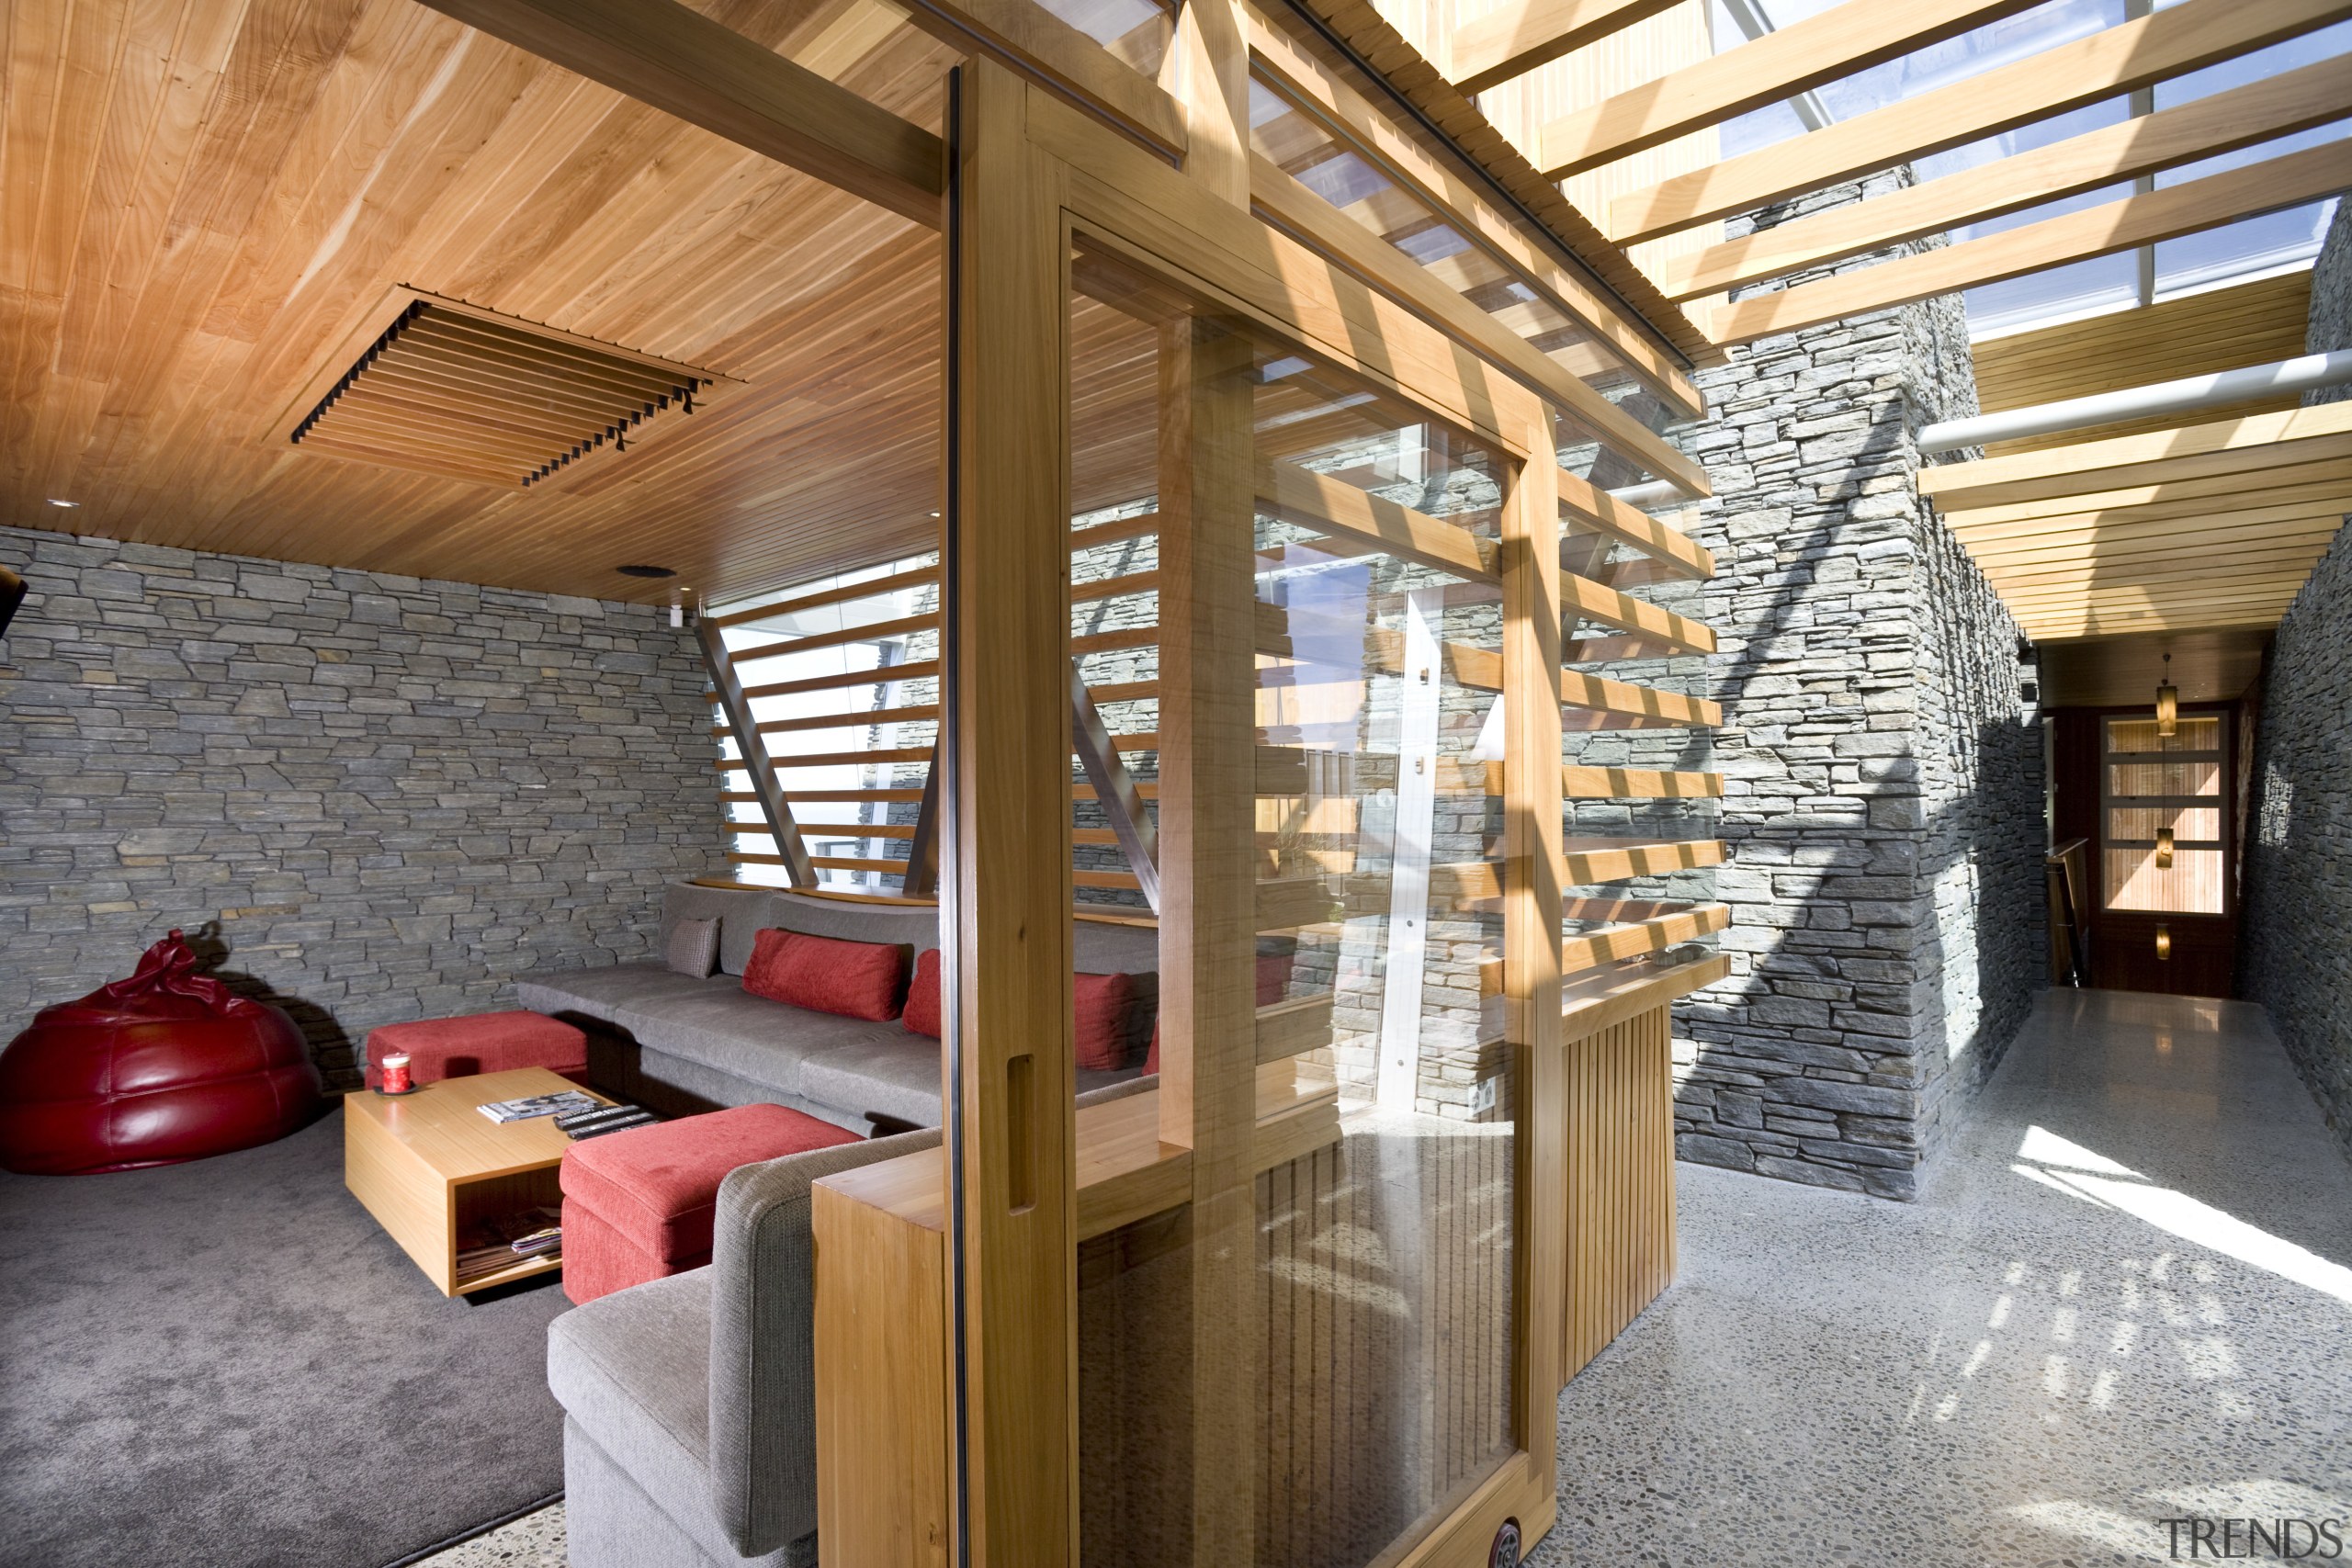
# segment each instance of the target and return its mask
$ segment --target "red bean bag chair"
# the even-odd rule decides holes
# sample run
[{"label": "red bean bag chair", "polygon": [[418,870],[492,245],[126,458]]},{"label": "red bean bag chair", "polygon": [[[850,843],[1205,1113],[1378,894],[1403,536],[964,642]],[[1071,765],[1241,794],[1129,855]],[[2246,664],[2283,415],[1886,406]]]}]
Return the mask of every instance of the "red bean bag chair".
[{"label": "red bean bag chair", "polygon": [[144,953],[133,976],[43,1011],[0,1055],[0,1168],[28,1175],[95,1173],[182,1162],[276,1141],[313,1121],[328,1109],[322,1079],[299,1028],[277,1008],[234,996],[218,980],[195,974],[196,958],[176,929]]}]

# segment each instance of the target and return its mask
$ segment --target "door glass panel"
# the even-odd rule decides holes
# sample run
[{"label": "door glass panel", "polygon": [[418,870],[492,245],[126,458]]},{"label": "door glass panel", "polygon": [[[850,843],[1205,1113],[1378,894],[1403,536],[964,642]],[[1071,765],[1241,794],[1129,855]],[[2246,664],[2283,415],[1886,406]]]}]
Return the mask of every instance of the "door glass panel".
[{"label": "door glass panel", "polygon": [[[1214,323],[1216,380],[1185,382],[1162,370],[1179,323],[1196,345],[1204,329],[1192,302],[1118,265],[1080,254],[1071,318],[1074,649],[1159,841],[1172,827],[1157,797],[1161,728],[1189,710],[1159,691],[1158,613],[1124,619],[1098,585],[1159,570],[1159,463],[1182,451],[1168,412],[1180,386],[1233,415],[1230,458],[1249,465],[1251,550],[1254,936],[1233,980],[1255,1003],[1247,1178],[1241,1239],[1246,1303],[1228,1320],[1194,1319],[1195,1291],[1221,1261],[1201,1250],[1193,1209],[1179,1202],[1079,1242],[1081,1544],[1089,1564],[1191,1563],[1209,1478],[1228,1476],[1248,1560],[1264,1568],[1353,1568],[1417,1537],[1517,1450],[1512,1412],[1518,1072],[1503,1031],[1501,827],[1487,771],[1500,756],[1500,594],[1493,571],[1500,466],[1487,448],[1340,370],[1238,322]],[[1079,863],[1113,874],[1079,895],[1132,922],[1151,918],[1116,831],[1074,761]],[[1090,1212],[1088,1117],[1080,1109],[1079,1212]],[[1240,1453],[1194,1445],[1197,1429],[1249,1433]]]},{"label": "door glass panel", "polygon": [[[2172,736],[2161,735],[2154,717],[2103,720],[2101,859],[2103,905],[2109,910],[2215,915],[2227,912],[2227,864],[2222,797],[2226,761],[2222,716],[2182,714]],[[2161,762],[2119,759],[2163,756]]]}]

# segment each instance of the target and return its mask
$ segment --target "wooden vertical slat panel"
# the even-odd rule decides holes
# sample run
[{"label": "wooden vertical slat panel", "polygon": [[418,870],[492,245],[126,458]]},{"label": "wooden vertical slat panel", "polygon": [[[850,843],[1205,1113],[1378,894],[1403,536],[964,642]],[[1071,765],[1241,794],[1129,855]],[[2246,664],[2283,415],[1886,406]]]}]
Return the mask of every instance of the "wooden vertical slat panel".
[{"label": "wooden vertical slat panel", "polygon": [[1669,1008],[1657,1007],[1573,1042],[1565,1047],[1572,1089],[1568,1137],[1578,1153],[1571,1173],[1572,1243],[1563,1338],[1567,1349],[1563,1383],[1611,1341],[1672,1281],[1674,1263],[1673,1164]]},{"label": "wooden vertical slat panel", "polygon": [[959,1172],[966,1549],[973,1568],[1066,1568],[1076,1561],[1075,1227],[1069,768],[1067,265],[1059,165],[1027,146],[1023,83],[985,59],[964,68],[957,118],[961,220],[949,286],[956,346],[951,479],[956,491],[944,579],[951,664],[943,754],[949,767],[942,879],[943,927],[956,976],[955,1031],[944,1090],[959,1111],[950,1122],[950,1156]]}]

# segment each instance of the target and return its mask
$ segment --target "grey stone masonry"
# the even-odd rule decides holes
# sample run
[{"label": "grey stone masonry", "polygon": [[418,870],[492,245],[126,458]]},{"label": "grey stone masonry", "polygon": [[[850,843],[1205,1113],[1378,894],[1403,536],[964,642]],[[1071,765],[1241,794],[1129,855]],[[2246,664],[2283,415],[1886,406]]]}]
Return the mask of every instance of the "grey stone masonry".
[{"label": "grey stone masonry", "polygon": [[129,973],[141,949],[176,925],[198,936],[236,987],[288,1008],[331,1073],[343,1074],[366,1031],[379,1023],[511,1007],[513,976],[535,968],[610,964],[650,952],[663,881],[725,871],[703,673],[692,636],[642,607],[6,528],[0,549],[27,577],[30,592],[0,651],[0,1025],[12,1034],[38,1009]]},{"label": "grey stone masonry", "polygon": [[1682,437],[1716,488],[1690,528],[1716,555],[1720,573],[1690,605],[1722,636],[1713,687],[1726,714],[1711,758],[1666,765],[1713,766],[1727,780],[1718,823],[1730,857],[1710,881],[1734,915],[1722,941],[1733,975],[1677,1009],[1679,1153],[1687,1159],[1901,1199],[1915,1196],[1922,1168],[1949,1133],[1962,1091],[1988,1073],[2022,1021],[2041,976],[2041,762],[2038,728],[2020,704],[2018,626],[1917,491],[1917,428],[1976,408],[1962,302],[1947,298],[1762,340],[1698,377],[1712,412]]},{"label": "grey stone masonry", "polygon": [[[2344,937],[2352,928],[2352,530],[2340,530],[2283,619],[2265,662],[2257,696],[2253,782],[2242,881],[2245,897],[2241,976],[2244,995],[2267,1006],[2281,1040],[2348,1153],[2352,1151],[2352,946]],[[2307,352],[2321,353],[2352,347],[2352,204],[2341,204],[2314,271]],[[2306,403],[2352,400],[2352,387],[2308,393]]]}]

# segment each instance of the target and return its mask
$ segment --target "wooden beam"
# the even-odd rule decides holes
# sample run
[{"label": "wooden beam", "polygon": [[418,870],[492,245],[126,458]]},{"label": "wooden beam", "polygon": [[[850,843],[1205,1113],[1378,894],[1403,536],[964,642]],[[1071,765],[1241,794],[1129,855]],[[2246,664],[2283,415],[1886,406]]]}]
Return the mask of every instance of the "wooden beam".
[{"label": "wooden beam", "polygon": [[1567,798],[1584,800],[1628,798],[1722,798],[1724,784],[1720,774],[1696,772],[1645,770],[1566,763],[1562,765],[1564,793]]},{"label": "wooden beam", "polygon": [[1562,971],[1570,976],[1600,965],[1653,954],[1725,929],[1731,912],[1724,904],[1691,905],[1567,938],[1563,950]]},{"label": "wooden beam", "polygon": [[1029,134],[1042,152],[1069,158],[1072,225],[1087,250],[1150,271],[1165,269],[1165,257],[1182,256],[1193,277],[1243,316],[1276,330],[1345,371],[1429,415],[1505,447],[1527,426],[1521,412],[1542,402],[1526,386],[1462,348],[1383,291],[1370,288],[1335,263],[1248,214],[1208,198],[1181,175],[1136,147],[1107,144],[1076,109],[1041,92],[1029,105]]},{"label": "wooden beam", "polygon": [[1723,711],[1714,702],[1677,693],[1600,678],[1571,671],[1564,671],[1560,678],[1565,705],[1593,712],[1660,720],[1660,726],[1720,728]]},{"label": "wooden beam", "polygon": [[1623,972],[1601,971],[1588,976],[1584,983],[1564,991],[1563,1032],[1580,1039],[1723,979],[1731,972],[1728,954],[1712,953],[1666,966],[1641,965]]},{"label": "wooden beam", "polygon": [[1492,11],[1457,25],[1451,35],[1447,76],[1458,89],[1468,94],[1479,93],[1674,6],[1681,0],[1507,0]]},{"label": "wooden beam", "polygon": [[1721,344],[1735,344],[2147,244],[2336,194],[2352,184],[2352,141],[2340,140],[2226,172],[2125,197],[2098,207],[1732,303],[1713,312],[1710,336]]},{"label": "wooden beam", "polygon": [[1359,541],[1395,557],[1475,581],[1494,582],[1493,547],[1455,524],[1437,519],[1336,479],[1283,461],[1260,463],[1256,469],[1257,496],[1279,516],[1300,526]]},{"label": "wooden beam", "polygon": [[[1257,917],[1252,870],[1256,789],[1263,753],[1255,749],[1253,450],[1249,339],[1197,319],[1180,318],[1159,328],[1158,382],[1161,594],[1159,787],[1164,913],[1161,922],[1160,1143],[1192,1151],[1192,1310],[1185,1352],[1189,1392],[1193,1564],[1252,1562],[1259,1404],[1248,1397],[1263,1359],[1249,1325],[1255,1261],[1255,1067],[1281,1024],[1261,1020],[1255,1006],[1254,960]],[[1190,85],[1216,109],[1216,78],[1204,72]]]},{"label": "wooden beam", "polygon": [[2197,517],[2185,517],[2142,525],[2128,525],[2111,520],[2002,537],[1958,536],[1973,557],[1990,570],[1995,563],[2105,558],[2116,554],[2195,549],[2223,552],[2242,543],[2303,536],[2325,538],[2352,513],[2352,495],[2338,494],[2326,500]]},{"label": "wooden beam", "polygon": [[[2282,468],[2352,457],[2352,400],[2199,423],[1967,462],[1931,465],[1918,471],[1918,490],[1934,500],[1939,513],[2007,505],[2042,494],[2069,495],[2207,478],[2212,474]],[[2228,459],[2228,467],[2202,466],[2214,457]]]},{"label": "wooden beam", "polygon": [[940,138],[674,0],[424,0],[439,12],[635,99],[933,228],[940,225],[944,158]]},{"label": "wooden beam", "polygon": [[1402,188],[1419,197],[1439,216],[1593,337],[1636,378],[1684,418],[1703,414],[1705,402],[1670,354],[1648,334],[1645,325],[1605,300],[1565,251],[1555,256],[1529,237],[1524,219],[1507,212],[1470,181],[1437,161],[1333,71],[1252,14],[1249,31],[1256,71],[1287,103]]},{"label": "wooden beam", "polygon": [[2260,548],[2244,548],[2210,556],[2186,552],[2120,560],[2103,559],[2089,563],[2048,563],[1986,573],[1996,593],[2020,603],[2071,593],[2079,594],[2118,588],[2190,584],[2200,589],[2225,587],[2306,573],[2326,551],[2326,539]]},{"label": "wooden beam", "polygon": [[1564,890],[1570,879],[1563,848],[1564,803],[1555,765],[1563,745],[1560,702],[1562,604],[1558,595],[1560,512],[1547,430],[1528,433],[1539,454],[1518,467],[1505,492],[1502,516],[1504,615],[1504,882],[1509,890],[1503,908],[1505,1028],[1518,1065],[1516,1231],[1515,1235],[1511,1436],[1548,1487],[1557,1450],[1555,1403],[1565,1274],[1566,1159],[1565,1074],[1560,1057],[1559,1010]]},{"label": "wooden beam", "polygon": [[762,815],[793,886],[800,889],[813,886],[817,879],[814,864],[764,746],[763,740],[718,626],[698,618],[695,626],[698,644],[729,730],[735,737],[741,755],[741,766],[749,773]]},{"label": "wooden beam", "polygon": [[1711,627],[1572,573],[1564,575],[1561,592],[1569,615],[1638,635],[1676,654],[1711,654],[1717,649],[1717,638]]},{"label": "wooden beam", "polygon": [[1420,265],[1263,156],[1251,155],[1251,204],[1264,220],[1292,233],[1325,256],[1417,311],[1453,338],[1571,415],[1619,456],[1696,499],[1713,493],[1704,470],[1600,392],[1460,294],[1438,283]]},{"label": "wooden beam", "polygon": [[1611,206],[1606,231],[1619,243],[1634,243],[1984,138],[2199,68],[2352,16],[2352,0],[2185,0],[2180,4],[2036,53],[2028,58],[1620,197]]},{"label": "wooden beam", "polygon": [[900,572],[797,595],[792,598],[707,618],[720,628],[752,624],[808,610],[854,602],[936,582],[939,574],[936,566],[922,566]]},{"label": "wooden beam", "polygon": [[1679,302],[2024,209],[2248,146],[2341,118],[2352,101],[2352,54],[2346,54],[1918,185],[1668,259],[1660,288]]},{"label": "wooden beam", "polygon": [[1969,538],[2033,534],[2050,528],[2110,521],[2134,524],[2188,517],[2225,519],[2225,513],[2343,494],[2352,497],[2352,461],[2290,463],[2245,474],[2119,488],[1995,507],[1938,507],[1938,516],[1954,532]]},{"label": "wooden beam", "polygon": [[1542,127],[1535,164],[1548,178],[1558,179],[1789,97],[1818,85],[2030,8],[2038,0],[1907,0],[1897,6],[1880,0],[1847,0],[1844,4],[1553,120]]},{"label": "wooden beam", "polygon": [[1562,469],[1555,483],[1561,502],[1579,532],[1606,536],[1646,555],[1680,579],[1706,579],[1715,574],[1713,554],[1680,532],[1601,490],[1581,477]]},{"label": "wooden beam", "polygon": [[1170,154],[1182,155],[1189,151],[1184,108],[1173,96],[1080,30],[1034,0],[899,0],[916,28],[965,52],[987,55],[1086,107],[1110,124]]},{"label": "wooden beam", "polygon": [[2250,567],[2242,571],[2190,564],[2170,570],[2143,573],[2122,572],[2085,582],[2010,582],[1996,586],[2004,602],[2022,606],[2060,606],[2078,603],[2111,603],[2125,594],[2142,594],[2153,601],[2187,604],[2252,596],[2301,585],[2320,552],[2313,552],[2300,561]]},{"label": "wooden beam", "polygon": [[954,918],[943,930],[944,1150],[961,1182],[961,1222],[952,1235],[967,1311],[959,1321],[967,1533],[944,1550],[967,1553],[974,1568],[1073,1568],[1078,1559],[1074,1069],[1070,1002],[1072,874],[1069,840],[1068,300],[1064,166],[1036,155],[1023,133],[1029,90],[1005,68],[983,58],[961,69],[949,91],[957,130],[960,222],[947,275],[956,376],[948,412],[956,451],[942,576],[948,656],[942,905]]}]

